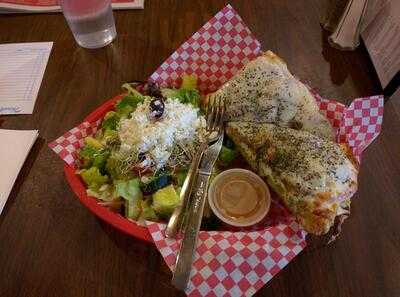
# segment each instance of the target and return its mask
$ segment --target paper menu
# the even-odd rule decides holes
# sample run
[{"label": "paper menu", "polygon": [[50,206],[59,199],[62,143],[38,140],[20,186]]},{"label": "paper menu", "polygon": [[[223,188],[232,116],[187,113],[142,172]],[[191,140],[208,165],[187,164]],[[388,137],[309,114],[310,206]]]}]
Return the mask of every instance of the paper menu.
[{"label": "paper menu", "polygon": [[365,15],[362,21],[362,31],[368,26],[371,21],[373,21],[376,16],[381,10],[383,7],[387,5],[387,3],[391,1],[392,0],[368,0],[367,10]]},{"label": "paper menu", "polygon": [[2,211],[14,184],[29,152],[38,136],[38,130],[8,130],[0,129],[0,165],[1,163],[0,172],[0,215]]},{"label": "paper menu", "polygon": [[32,114],[34,106],[43,77],[52,47],[53,42],[39,42],[35,43],[28,43],[0,44],[0,114]]},{"label": "paper menu", "polygon": [[381,8],[365,29],[361,34],[372,61],[374,65],[380,81],[383,88],[386,88],[397,73],[400,72],[400,1],[396,0],[384,0],[384,5],[376,6]]}]

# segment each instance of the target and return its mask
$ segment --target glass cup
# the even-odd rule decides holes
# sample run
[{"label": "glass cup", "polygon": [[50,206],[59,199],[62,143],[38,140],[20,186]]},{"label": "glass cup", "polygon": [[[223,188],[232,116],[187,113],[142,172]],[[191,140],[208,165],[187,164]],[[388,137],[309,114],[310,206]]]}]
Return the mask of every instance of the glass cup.
[{"label": "glass cup", "polygon": [[114,19],[111,4],[111,0],[59,0],[64,15],[67,21],[77,43],[82,47],[91,49],[104,47],[113,41],[116,36],[116,32]]}]

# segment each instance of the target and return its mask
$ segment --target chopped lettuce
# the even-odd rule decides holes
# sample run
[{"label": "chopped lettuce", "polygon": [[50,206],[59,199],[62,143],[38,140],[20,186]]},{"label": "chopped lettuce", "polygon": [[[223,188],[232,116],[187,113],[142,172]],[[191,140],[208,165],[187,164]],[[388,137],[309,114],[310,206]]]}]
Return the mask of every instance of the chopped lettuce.
[{"label": "chopped lettuce", "polygon": [[133,219],[137,219],[141,211],[140,204],[143,198],[143,195],[139,187],[139,179],[135,178],[127,181],[119,181],[115,183],[116,190],[116,194],[121,197],[125,199],[125,214],[127,218]]},{"label": "chopped lettuce", "polygon": [[132,200],[141,199],[143,196],[139,186],[139,180],[140,179],[137,178],[126,181],[119,181],[115,183],[117,195],[127,200]]},{"label": "chopped lettuce", "polygon": [[118,169],[118,160],[115,155],[115,153],[111,153],[111,154],[106,163],[106,165],[105,167],[107,172],[113,180],[114,180],[125,179],[123,178],[122,178],[120,173]]},{"label": "chopped lettuce", "polygon": [[78,154],[80,159],[82,163],[82,168],[88,168],[94,166],[98,168],[102,172],[103,172],[108,158],[110,154],[109,150],[104,147],[102,143],[98,140],[92,137],[85,137],[85,146],[80,150]]},{"label": "chopped lettuce", "polygon": [[182,169],[175,173],[175,180],[176,184],[180,187],[182,186],[185,180],[188,173],[188,170],[186,169]]},{"label": "chopped lettuce", "polygon": [[130,219],[137,220],[141,212],[141,206],[142,200],[140,199],[132,201],[126,200],[125,201],[125,216]]},{"label": "chopped lettuce", "polygon": [[82,163],[82,167],[84,168],[88,168],[92,166],[93,161],[94,157],[98,151],[98,150],[90,146],[84,146],[79,152],[78,154],[80,159]]},{"label": "chopped lettuce", "polygon": [[108,130],[115,130],[117,129],[120,118],[118,114],[114,111],[110,111],[108,112],[107,112],[103,119],[101,127],[107,131]]},{"label": "chopped lettuce", "polygon": [[166,88],[161,90],[163,96],[167,98],[177,99],[182,103],[187,104],[191,104],[196,107],[199,107],[200,99],[200,95],[198,90],[194,89],[168,89]]},{"label": "chopped lettuce", "polygon": [[229,148],[224,145],[223,145],[220,152],[218,159],[219,160],[219,164],[223,166],[229,166],[235,158],[236,158],[237,154],[236,150],[232,149]]},{"label": "chopped lettuce", "polygon": [[134,97],[138,99],[142,99],[143,101],[144,96],[138,91],[132,87],[129,83],[126,83],[122,85],[122,88],[127,90],[128,92],[128,96],[130,96]]},{"label": "chopped lettuce", "polygon": [[179,196],[172,185],[170,185],[166,187],[157,191],[157,192],[153,194],[153,208],[157,214],[164,218],[166,218],[170,216],[176,207],[180,202],[180,198]]},{"label": "chopped lettuce", "polygon": [[147,200],[141,200],[141,213],[138,220],[140,221],[147,220],[157,221],[158,219],[158,217],[156,213],[152,207],[149,199],[145,199]]},{"label": "chopped lettuce", "polygon": [[119,137],[118,132],[114,130],[106,129],[103,134],[102,138],[103,142],[107,145],[113,145],[120,144],[120,140]]},{"label": "chopped lettuce", "polygon": [[139,101],[134,97],[127,95],[129,96],[125,96],[116,106],[116,111],[121,118],[125,118],[129,116],[134,110],[138,103],[142,102],[140,101]]},{"label": "chopped lettuce", "polygon": [[83,169],[79,171],[78,172],[87,186],[89,187],[89,189],[95,190],[99,190],[101,186],[102,186],[107,183],[109,179],[107,175],[102,175],[98,167],[92,166],[94,167],[92,167],[88,169]]},{"label": "chopped lettuce", "polygon": [[87,195],[91,196],[104,201],[111,201],[117,198],[113,186],[108,184],[104,184],[98,189],[90,189],[92,188],[87,189]]},{"label": "chopped lettuce", "polygon": [[121,167],[121,162],[120,157],[116,151],[112,151],[112,152],[108,159],[107,160],[105,167],[106,172],[108,173],[113,180],[128,180],[132,178],[133,178],[133,172],[129,171],[130,172],[122,172]]},{"label": "chopped lettuce", "polygon": [[138,104],[144,101],[145,97],[136,90],[130,85],[125,83],[122,87],[126,89],[128,91],[128,95],[127,95],[120,101],[115,105],[117,115],[121,118],[125,118],[129,116],[135,109]]},{"label": "chopped lettuce", "polygon": [[187,104],[191,104],[196,107],[199,107],[200,103],[200,94],[197,88],[197,77],[193,75],[183,75],[181,87],[178,89],[165,88],[161,89],[162,95],[167,98],[178,99],[182,103]]},{"label": "chopped lettuce", "polygon": [[94,166],[98,168],[104,173],[105,166],[108,158],[110,154],[109,150],[104,149],[99,151],[94,155],[92,166]]},{"label": "chopped lettuce", "polygon": [[102,150],[98,150],[93,156],[93,161],[92,166],[94,166],[100,169],[101,172],[104,173],[105,166],[108,158],[110,154],[110,151],[107,149],[100,149]]},{"label": "chopped lettuce", "polygon": [[89,136],[84,139],[85,146],[89,146],[95,149],[100,149],[104,148],[103,144],[98,140],[90,136]]}]

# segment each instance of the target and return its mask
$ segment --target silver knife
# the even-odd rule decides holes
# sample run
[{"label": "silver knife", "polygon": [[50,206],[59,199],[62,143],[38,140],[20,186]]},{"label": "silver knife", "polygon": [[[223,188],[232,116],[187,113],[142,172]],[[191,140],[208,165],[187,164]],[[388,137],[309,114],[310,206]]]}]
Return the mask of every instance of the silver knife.
[{"label": "silver knife", "polygon": [[208,146],[208,142],[204,142],[200,144],[199,149],[194,157],[184,182],[181,189],[180,194],[181,205],[177,206],[171,216],[166,228],[165,233],[166,238],[175,238],[180,232],[181,234],[185,213],[187,212],[191,193],[197,172],[199,166],[204,152]]},{"label": "silver knife", "polygon": [[202,220],[204,207],[207,195],[209,179],[214,165],[217,159],[222,146],[223,138],[223,131],[218,139],[218,140],[205,151],[199,167],[195,185],[192,192],[192,201],[187,214],[185,217],[184,236],[181,242],[180,249],[175,264],[175,268],[172,280],[172,284],[177,288],[183,290],[186,288],[189,280],[195,250],[197,246],[197,239]]}]

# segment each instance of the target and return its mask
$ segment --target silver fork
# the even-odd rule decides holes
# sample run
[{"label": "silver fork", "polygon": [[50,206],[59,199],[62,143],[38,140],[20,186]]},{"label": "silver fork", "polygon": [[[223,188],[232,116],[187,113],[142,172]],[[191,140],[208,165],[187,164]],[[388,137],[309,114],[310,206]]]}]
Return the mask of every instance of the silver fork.
[{"label": "silver fork", "polygon": [[206,139],[201,143],[199,148],[193,159],[187,175],[181,189],[180,196],[181,204],[175,208],[175,209],[169,220],[168,224],[165,231],[165,236],[168,238],[176,238],[178,234],[182,233],[182,228],[185,214],[187,211],[191,192],[197,171],[204,152],[211,143],[217,139],[219,126],[223,120],[223,114],[221,117],[221,108],[218,104],[220,103],[219,100],[215,100],[215,97],[211,96],[209,103],[207,106],[206,118],[207,122],[206,131]]},{"label": "silver fork", "polygon": [[196,183],[193,189],[193,193],[187,214],[185,218],[183,229],[184,229],[184,234],[176,260],[175,264],[175,268],[172,280],[172,284],[177,288],[183,290],[187,287],[197,242],[198,235],[201,224],[207,193],[210,175],[220,152],[222,145],[224,132],[223,125],[223,120],[225,109],[224,101],[220,98],[216,98],[219,112],[217,114],[215,120],[217,124],[217,141],[208,147],[204,153],[196,177]]}]

